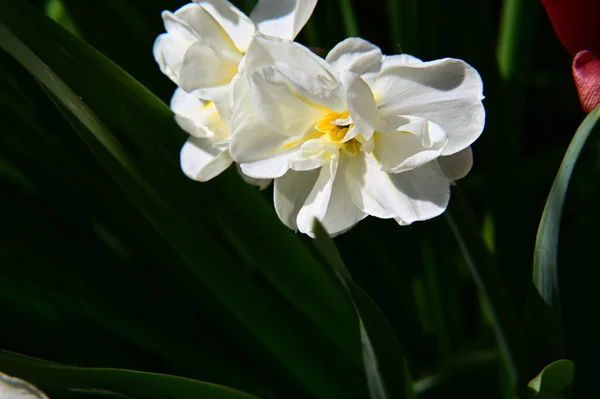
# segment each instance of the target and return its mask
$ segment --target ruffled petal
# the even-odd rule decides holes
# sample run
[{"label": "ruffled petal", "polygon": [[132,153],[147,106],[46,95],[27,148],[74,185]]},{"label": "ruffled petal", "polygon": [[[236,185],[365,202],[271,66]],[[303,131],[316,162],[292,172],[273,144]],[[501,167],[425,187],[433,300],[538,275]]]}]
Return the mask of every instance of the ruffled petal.
[{"label": "ruffled petal", "polygon": [[329,164],[322,167],[312,189],[298,213],[296,222],[299,231],[314,238],[313,227],[314,219],[318,219],[330,235],[334,236],[348,230],[367,215],[355,206],[348,194],[348,189],[344,171],[346,167],[347,157],[334,157]]},{"label": "ruffled petal", "polygon": [[274,204],[277,214],[282,222],[291,229],[297,231],[298,228],[296,220],[299,212],[314,187],[320,172],[318,168],[313,170],[300,172],[291,170],[275,180],[274,187]]},{"label": "ruffled petal", "polygon": [[365,139],[369,140],[379,125],[379,114],[376,101],[371,90],[366,82],[357,74],[350,72],[343,72],[340,76],[346,90],[346,103],[356,129],[362,134]]},{"label": "ruffled petal", "polygon": [[423,118],[408,116],[402,118],[401,125],[391,131],[375,134],[374,154],[380,164],[382,171],[390,173],[399,173],[414,169],[426,164],[436,159],[442,152],[447,142],[447,135],[441,127],[434,123]]},{"label": "ruffled petal", "polygon": [[327,63],[327,62],[304,46],[290,41],[268,36],[258,33],[255,38],[251,43],[243,62],[243,70],[247,77],[260,67],[273,65],[276,63],[284,63],[295,66],[303,71],[307,74],[316,78],[318,77],[332,87],[336,87],[339,83],[336,70]]},{"label": "ruffled petal", "polygon": [[182,170],[189,178],[202,182],[208,181],[221,173],[231,165],[232,160],[227,149],[223,149],[215,147],[212,140],[192,137],[190,137],[181,149],[180,158],[180,162]]},{"label": "ruffled petal", "polygon": [[258,31],[264,34],[289,40],[293,40],[304,26],[310,17],[318,0],[259,0],[257,4],[250,15],[250,19],[257,25]]},{"label": "ruffled petal", "polygon": [[587,113],[591,112],[596,106],[600,105],[600,60],[596,59],[590,51],[585,50],[578,53],[573,60],[572,71],[583,110]]},{"label": "ruffled petal", "polygon": [[312,76],[290,64],[284,63],[277,63],[274,65],[261,67],[250,76],[252,96],[253,101],[258,112],[269,126],[287,136],[298,137],[314,129],[315,124],[331,111],[343,111],[343,102],[340,97],[339,92],[327,85],[323,78],[316,76]]},{"label": "ruffled petal", "polygon": [[485,121],[485,112],[482,102],[482,81],[476,70],[461,60],[453,59],[443,59],[429,62],[417,63],[411,58],[386,57],[373,91],[377,100],[381,119],[398,115],[412,115],[425,118],[441,126],[448,136],[448,142],[442,155],[451,155],[469,146],[481,135]]},{"label": "ruffled petal", "polygon": [[369,153],[364,156],[351,158],[348,170],[348,185],[351,197],[356,206],[366,213],[383,219],[392,218],[405,224],[428,219],[438,216],[445,210],[449,199],[449,182],[436,161],[432,162],[412,170],[395,174],[389,174],[383,171],[374,156]]},{"label": "ruffled petal", "polygon": [[330,63],[339,73],[346,71],[353,72],[360,75],[369,85],[373,84],[380,69],[384,58],[380,49],[376,46],[365,40],[358,38],[348,38],[338,44],[330,51],[326,57],[326,61]]},{"label": "ruffled petal", "polygon": [[222,121],[216,106],[214,102],[200,99],[196,95],[188,93],[178,88],[173,95],[170,105],[172,110],[175,114],[175,120],[182,129],[193,136],[200,138],[209,138],[215,141],[226,139],[230,135],[228,126]]},{"label": "ruffled petal", "polygon": [[196,3],[207,11],[225,31],[240,52],[246,51],[254,33],[256,32],[256,28],[253,22],[243,13],[227,0],[195,0]]},{"label": "ruffled petal", "polygon": [[444,173],[448,178],[449,180],[454,181],[461,179],[467,175],[471,169],[473,164],[473,156],[471,147],[467,147],[467,148],[452,155],[439,157],[437,160]]}]

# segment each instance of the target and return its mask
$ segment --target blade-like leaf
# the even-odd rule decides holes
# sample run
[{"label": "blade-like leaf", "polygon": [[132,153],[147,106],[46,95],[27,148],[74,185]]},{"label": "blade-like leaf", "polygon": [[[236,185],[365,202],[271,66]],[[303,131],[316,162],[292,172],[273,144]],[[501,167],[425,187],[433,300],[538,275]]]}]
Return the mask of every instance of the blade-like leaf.
[{"label": "blade-like leaf", "polygon": [[[230,175],[226,184],[215,182],[210,195],[222,195],[223,208],[217,207],[204,196],[199,198],[185,181],[164,143],[173,140],[160,127],[172,132],[174,127],[166,107],[129,77],[109,62],[64,32],[52,30],[60,28],[42,17],[25,30],[16,21],[26,14],[28,19],[35,18],[35,10],[27,10],[26,4],[16,1],[9,3],[0,3],[0,22],[11,26],[2,28],[0,44],[38,78],[74,117],[81,138],[132,200],[182,259],[242,324],[290,370],[312,390],[324,396],[341,395],[360,398],[361,391],[358,379],[359,352],[352,346],[359,331],[353,325],[354,317],[341,289],[330,282],[308,250],[280,223],[259,194]],[[248,269],[240,268],[239,259],[218,238],[246,247],[242,257]],[[81,79],[80,66],[71,65],[74,60],[84,64],[94,78]],[[121,102],[107,99],[106,85],[120,93]],[[307,322],[298,309],[329,334],[329,339]],[[351,360],[345,368],[337,368],[334,374],[327,372],[340,362],[340,357]],[[273,285],[266,284],[254,274],[251,267],[258,268]],[[134,140],[135,144],[126,149],[116,135]],[[34,28],[46,27],[46,35],[34,35]],[[296,307],[290,306],[276,290],[281,291]],[[60,78],[44,61],[51,63],[61,74]],[[246,339],[244,331],[235,331],[239,339]],[[45,36],[52,36],[62,44],[57,45]],[[246,226],[259,226],[255,232]],[[99,120],[96,112],[101,113],[103,120]],[[62,78],[69,79],[72,88]],[[305,289],[308,284],[312,287],[310,292]],[[17,38],[13,28],[22,36]],[[282,316],[273,318],[274,312]],[[27,47],[31,44],[36,53]],[[43,62],[38,53],[46,58]]]},{"label": "blade-like leaf", "polygon": [[598,121],[600,120],[600,107],[597,107],[585,118],[575,134],[564,157],[549,194],[538,229],[534,255],[533,280],[537,289],[547,304],[556,310],[560,307],[559,279],[557,257],[559,233],[563,207],[569,183],[572,173],[580,153],[588,138],[593,131],[599,129]]},{"label": "blade-like leaf", "polygon": [[319,222],[315,219],[314,226],[316,247],[330,266],[334,274],[346,291],[355,309],[359,322],[364,367],[369,393],[371,399],[409,398],[415,398],[413,387],[405,363],[401,346],[395,334],[382,313],[377,306],[361,288],[354,283],[333,241]]},{"label": "blade-like leaf", "polygon": [[74,367],[45,361],[16,354],[5,351],[0,351],[0,368],[45,388],[77,389],[88,390],[104,390],[123,394],[138,399],[162,399],[171,397],[181,399],[213,398],[218,399],[256,399],[258,397],[226,387],[181,377],[128,370]]},{"label": "blade-like leaf", "polygon": [[502,355],[512,383],[513,388],[517,388],[521,376],[525,374],[524,358],[522,348],[521,336],[516,316],[514,304],[510,300],[509,291],[503,284],[499,274],[496,259],[490,254],[482,240],[473,214],[459,190],[455,189],[453,193],[453,197],[445,216],[458,244],[467,265],[482,297],[490,311],[494,332]]}]

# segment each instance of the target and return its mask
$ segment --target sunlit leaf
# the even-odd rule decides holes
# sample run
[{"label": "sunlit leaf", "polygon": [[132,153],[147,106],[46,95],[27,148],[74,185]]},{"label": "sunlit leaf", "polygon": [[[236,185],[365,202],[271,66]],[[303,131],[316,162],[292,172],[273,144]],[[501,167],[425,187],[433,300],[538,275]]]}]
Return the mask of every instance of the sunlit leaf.
[{"label": "sunlit leaf", "polygon": [[559,282],[559,275],[557,257],[559,233],[563,207],[570,179],[580,153],[588,138],[593,131],[598,130],[598,120],[600,120],[600,106],[587,116],[578,129],[571,142],[564,157],[549,194],[539,226],[535,247],[534,257],[533,280],[540,294],[549,306],[558,309],[560,303]]}]

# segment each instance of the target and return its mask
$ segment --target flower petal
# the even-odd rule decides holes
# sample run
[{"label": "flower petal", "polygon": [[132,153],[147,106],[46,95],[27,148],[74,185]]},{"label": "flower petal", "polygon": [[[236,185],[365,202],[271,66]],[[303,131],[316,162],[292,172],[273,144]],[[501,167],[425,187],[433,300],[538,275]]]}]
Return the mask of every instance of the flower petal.
[{"label": "flower petal", "polygon": [[188,49],[188,45],[177,40],[174,36],[167,33],[165,33],[158,36],[153,46],[153,55],[162,73],[169,77],[174,83],[179,84],[179,76],[185,53]]},{"label": "flower petal", "polygon": [[374,153],[381,166],[382,171],[390,173],[399,173],[414,169],[426,164],[436,159],[442,152],[447,142],[447,135],[441,127],[434,123],[423,118],[407,116],[402,118],[402,124],[392,131],[375,133],[375,140]]},{"label": "flower petal", "polygon": [[298,213],[297,220],[298,230],[314,238],[312,229],[315,218],[319,220],[330,235],[334,236],[348,230],[368,215],[355,206],[350,198],[344,172],[348,161],[347,157],[333,157],[330,163],[322,167],[312,190]]},{"label": "flower petal", "polygon": [[180,162],[182,170],[189,178],[202,182],[208,181],[221,173],[231,165],[232,161],[231,157],[226,149],[220,149],[215,147],[212,140],[190,137],[181,149],[180,158]]},{"label": "flower petal", "polygon": [[[429,62],[415,63],[405,57],[401,60],[395,57],[387,57],[384,62],[373,91],[377,100],[381,118],[397,115],[412,115],[425,118],[441,126],[448,136],[448,143],[442,155],[450,155],[464,149],[479,137],[484,127],[485,113],[482,102],[482,81],[476,70],[463,61],[455,59],[443,59]],[[410,63],[399,64],[408,60]]]},{"label": "flower petal", "polygon": [[313,170],[300,172],[291,170],[275,180],[274,187],[274,204],[277,214],[282,222],[291,229],[297,231],[298,227],[296,221],[299,212],[314,187],[320,172],[317,168]]},{"label": "flower petal", "polygon": [[258,31],[264,34],[285,39],[293,40],[304,26],[310,17],[318,0],[259,0],[257,4],[250,15],[250,19],[257,25]]},{"label": "flower petal", "polygon": [[598,28],[600,25],[600,2],[596,0],[541,0],[544,6],[556,33],[565,48],[573,55],[582,50],[591,50],[595,55],[600,55],[600,38],[598,34]]},{"label": "flower petal", "polygon": [[590,51],[585,50],[578,53],[573,60],[572,71],[583,110],[587,113],[591,112],[596,106],[600,105],[600,60],[596,59]]},{"label": "flower petal", "polygon": [[195,95],[186,92],[179,88],[175,91],[170,104],[171,108],[175,114],[175,120],[182,129],[193,136],[200,138],[210,138],[216,141],[226,139],[229,135],[229,128],[221,119],[214,102],[200,99]]},{"label": "flower petal", "polygon": [[249,176],[244,173],[243,172],[240,166],[236,162],[236,169],[244,181],[249,184],[258,187],[261,191],[266,189],[273,181],[272,179],[257,179]]},{"label": "flower petal", "polygon": [[327,62],[304,46],[297,43],[257,33],[254,40],[250,44],[248,51],[243,61],[244,65],[243,69],[248,76],[261,67],[275,64],[276,62],[285,63],[301,68],[305,73],[314,77],[320,77],[327,81],[330,86],[335,87],[339,82],[336,71]]},{"label": "flower petal", "polygon": [[243,13],[227,0],[193,0],[199,5],[207,11],[223,28],[238,49],[242,52],[246,51],[256,29],[254,23]]},{"label": "flower petal", "polygon": [[220,52],[216,51],[212,48],[203,42],[199,41],[188,48],[184,56],[179,76],[179,86],[187,92],[198,91],[200,96],[206,98],[207,94],[213,99],[218,99],[217,93],[226,93],[223,90],[201,93],[200,90],[226,88],[238,71],[238,66],[237,62],[233,62],[223,59]]},{"label": "flower petal", "polygon": [[365,139],[370,139],[373,135],[374,131],[378,128],[379,122],[379,118],[377,104],[371,90],[368,85],[358,74],[350,72],[343,72],[340,76],[345,88],[346,102],[353,122],[355,126]]},{"label": "flower petal", "polygon": [[[222,58],[234,61],[238,61],[242,54],[233,41],[226,30],[212,14],[205,8],[192,3],[179,9],[175,14],[179,21],[178,26],[180,30],[182,26],[190,29],[196,40],[200,40],[215,50],[219,52]],[[168,32],[170,31],[169,27],[166,22]]]},{"label": "flower petal", "polygon": [[364,157],[357,156],[352,158],[348,170],[348,185],[351,197],[354,203],[367,214],[382,218],[394,218],[400,220],[405,224],[432,218],[441,214],[446,208],[449,198],[449,182],[437,162],[432,162],[412,170],[395,174],[389,174],[382,171],[374,156],[366,153]]},{"label": "flower petal", "polygon": [[461,179],[467,175],[471,169],[473,164],[473,154],[470,146],[463,150],[451,155],[439,157],[437,160],[444,173],[448,178],[449,180],[454,181]]},{"label": "flower petal", "polygon": [[16,377],[12,377],[2,373],[0,373],[0,398],[7,399],[48,399],[46,395],[29,383]]},{"label": "flower petal", "polygon": [[344,110],[339,90],[334,87],[330,87],[324,79],[318,76],[312,76],[291,65],[283,63],[277,63],[274,65],[261,67],[250,76],[252,96],[257,110],[269,126],[287,136],[300,136],[314,129],[316,123],[333,110],[338,111]]},{"label": "flower petal", "polygon": [[326,56],[326,61],[330,63],[338,72],[348,71],[363,75],[362,78],[369,83],[373,83],[369,80],[374,80],[381,67],[383,56],[381,50],[376,46],[365,40],[358,38],[348,38],[337,44]]},{"label": "flower petal", "polygon": [[230,151],[234,160],[239,163],[242,170],[246,175],[255,178],[268,179],[280,177],[291,168],[299,170],[307,170],[317,168],[323,164],[324,160],[302,157],[301,140],[295,145],[286,145],[290,138],[273,129],[268,125],[256,114],[249,114],[243,121],[238,122],[239,115],[235,115],[232,124],[233,133],[230,145]]}]

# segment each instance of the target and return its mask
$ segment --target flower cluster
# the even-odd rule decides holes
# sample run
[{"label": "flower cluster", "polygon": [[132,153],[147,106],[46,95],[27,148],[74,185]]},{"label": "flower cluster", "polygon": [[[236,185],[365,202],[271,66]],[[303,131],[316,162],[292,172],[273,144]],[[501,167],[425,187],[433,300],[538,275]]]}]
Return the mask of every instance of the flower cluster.
[{"label": "flower cluster", "polygon": [[162,13],[166,30],[155,42],[154,55],[162,71],[178,85],[171,103],[177,122],[191,136],[181,151],[181,166],[186,175],[198,181],[210,180],[235,161],[247,182],[264,187],[274,178],[274,202],[277,214],[288,227],[312,236],[313,219],[317,218],[332,235],[349,229],[368,215],[394,219],[401,225],[436,217],[447,208],[450,183],[465,176],[472,166],[471,145],[482,132],[485,118],[481,79],[476,70],[461,60],[449,58],[427,62],[408,55],[384,56],[378,47],[360,38],[349,38],[336,45],[324,59],[293,40],[310,16],[317,0],[259,0],[249,18],[225,0],[197,0],[173,13]]}]

